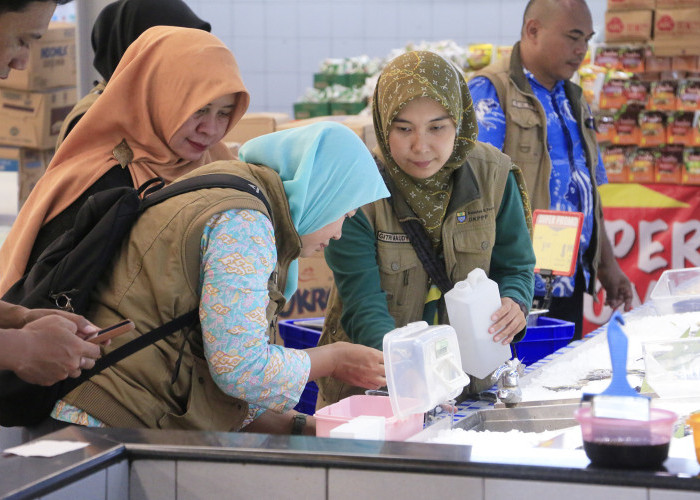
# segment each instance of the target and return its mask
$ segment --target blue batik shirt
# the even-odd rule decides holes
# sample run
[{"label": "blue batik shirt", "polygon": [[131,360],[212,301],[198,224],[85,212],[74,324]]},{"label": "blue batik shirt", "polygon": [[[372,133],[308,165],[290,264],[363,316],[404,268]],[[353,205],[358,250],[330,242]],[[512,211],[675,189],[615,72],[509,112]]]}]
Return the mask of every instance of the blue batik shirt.
[{"label": "blue batik shirt", "polygon": [[[583,262],[583,257],[590,244],[594,223],[594,201],[591,181],[579,127],[574,117],[564,89],[564,81],[558,81],[551,91],[538,83],[533,74],[523,69],[536,97],[542,105],[547,118],[547,149],[551,159],[552,167],[550,182],[550,210],[583,212],[584,216],[576,269],[582,268],[587,286],[590,280],[590,265]],[[473,100],[479,128],[479,140],[490,144],[499,149],[503,149],[505,138],[506,119],[495,88],[486,77],[476,77],[468,83]],[[554,279],[552,295],[556,297],[567,297],[573,294],[575,275],[571,277],[558,277]],[[598,150],[598,166],[595,173],[598,186],[607,183],[607,176]],[[535,287],[535,296],[545,295],[545,284],[540,276],[536,274]]]}]

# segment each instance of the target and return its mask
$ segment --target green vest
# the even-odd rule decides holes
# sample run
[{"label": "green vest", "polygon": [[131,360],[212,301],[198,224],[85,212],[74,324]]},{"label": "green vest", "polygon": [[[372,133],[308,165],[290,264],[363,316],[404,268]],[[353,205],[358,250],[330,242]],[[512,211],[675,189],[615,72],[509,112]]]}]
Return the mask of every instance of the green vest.
[{"label": "green vest", "polygon": [[[511,58],[502,58],[498,61],[475,73],[473,77],[481,76],[489,79],[496,89],[500,103],[506,118],[506,132],[503,150],[522,170],[533,209],[550,209],[550,196],[549,185],[551,173],[551,159],[547,151],[547,122],[543,107],[532,90],[523,70],[518,41],[513,47]],[[593,189],[594,216],[595,222],[591,238],[587,261],[591,263],[591,279],[587,292],[594,295],[597,270],[600,259],[600,243],[599,232],[603,227],[602,206],[596,182],[596,169],[598,165],[598,150],[595,129],[585,124],[593,124],[593,118],[579,86],[567,80],[564,85],[566,95],[571,105],[572,112],[578,124]]]},{"label": "green vest", "polygon": [[[470,271],[479,266],[488,274],[496,235],[496,220],[512,163],[509,158],[488,144],[478,142],[462,167],[456,170],[452,195],[442,227],[443,256],[447,273],[453,283],[464,280]],[[377,246],[377,258],[382,289],[386,292],[388,309],[398,328],[422,319],[427,294],[430,287],[430,279],[408,238],[402,229],[399,220],[413,216],[404,200],[395,196],[366,205],[361,209],[374,229]],[[318,345],[351,340],[341,325],[342,301],[334,285],[331,291],[322,335]],[[334,403],[351,395],[364,393],[364,389],[347,385],[335,379],[325,377],[318,380],[319,396],[317,408]],[[449,324],[444,311],[439,323]],[[520,170],[514,166],[517,176]],[[525,211],[529,215],[527,204]]]},{"label": "green vest", "polygon": [[[237,208],[257,210],[272,218],[277,242],[278,264],[269,281],[270,304],[267,313],[271,333],[277,313],[283,308],[285,300],[280,290],[284,289],[289,263],[300,255],[301,241],[292,223],[287,200],[279,176],[269,168],[236,161],[218,161],[195,170],[182,178],[211,173],[231,173],[241,176],[257,185],[270,203],[273,213],[269,214],[261,201],[253,195],[233,189],[215,188],[183,194],[150,208],[137,221],[115,260],[112,273],[100,281],[89,317],[96,325],[108,325],[125,318],[133,319],[137,330],[113,340],[106,353],[186,312],[200,307],[200,241],[205,225],[213,215]],[[87,381],[65,397],[65,401],[83,410],[111,427],[134,427],[223,431],[239,430],[248,412],[248,404],[225,394],[212,380],[204,354],[201,327],[197,326],[176,333],[130,356]],[[177,378],[171,381],[182,348],[182,359]]]}]

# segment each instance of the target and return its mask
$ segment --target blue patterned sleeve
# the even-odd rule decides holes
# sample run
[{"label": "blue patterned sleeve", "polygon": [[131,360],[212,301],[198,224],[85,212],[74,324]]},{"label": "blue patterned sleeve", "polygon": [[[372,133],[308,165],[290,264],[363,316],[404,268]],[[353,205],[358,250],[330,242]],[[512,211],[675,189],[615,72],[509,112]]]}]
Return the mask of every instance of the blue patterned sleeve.
[{"label": "blue patterned sleeve", "polygon": [[504,147],[506,123],[505,116],[503,111],[494,85],[485,77],[476,77],[469,81],[468,86],[472,97],[479,130],[478,140],[492,145],[501,151]]},{"label": "blue patterned sleeve", "polygon": [[273,228],[268,218],[258,211],[238,209],[218,214],[208,222],[201,240],[201,284],[200,315],[205,355],[214,381],[225,393],[248,402],[251,408],[246,424],[267,409],[283,412],[295,407],[307,381],[310,369],[310,359],[303,350],[289,349],[268,342],[266,311],[269,300],[267,285],[270,276],[275,267],[277,258]]}]

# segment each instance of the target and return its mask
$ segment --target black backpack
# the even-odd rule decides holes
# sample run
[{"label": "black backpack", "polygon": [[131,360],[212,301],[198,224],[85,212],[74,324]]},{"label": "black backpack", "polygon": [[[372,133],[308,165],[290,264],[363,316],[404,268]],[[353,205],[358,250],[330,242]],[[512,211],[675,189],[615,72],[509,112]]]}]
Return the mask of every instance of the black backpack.
[{"label": "black backpack", "polygon": [[[31,269],[4,294],[2,300],[30,308],[54,308],[84,314],[88,311],[91,294],[98,280],[107,269],[122,242],[139,216],[148,208],[175,196],[200,189],[215,188],[230,188],[248,192],[258,197],[271,213],[270,206],[257,186],[238,176],[227,174],[208,174],[187,179],[162,188],[164,182],[158,178],[146,182],[140,188],[124,187],[111,188],[90,196],[77,213],[74,226],[46,248]],[[94,368],[82,371],[80,377],[66,379],[50,386],[43,386],[27,383],[10,370],[0,370],[0,426],[35,426],[48,417],[55,403],[87,379],[129,355],[199,321],[196,308],[129,342],[97,360]]]}]

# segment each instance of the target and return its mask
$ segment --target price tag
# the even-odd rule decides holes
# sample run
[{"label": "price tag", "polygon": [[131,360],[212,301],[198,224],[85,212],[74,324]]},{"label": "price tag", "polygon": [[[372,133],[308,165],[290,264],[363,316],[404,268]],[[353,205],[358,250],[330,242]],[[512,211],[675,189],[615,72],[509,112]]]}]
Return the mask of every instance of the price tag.
[{"label": "price tag", "polygon": [[565,276],[572,276],[575,270],[576,260],[582,227],[583,214],[579,212],[572,212],[545,210],[534,210],[533,215],[533,246],[536,257],[535,272],[539,273],[542,270],[550,270],[554,275]]}]

